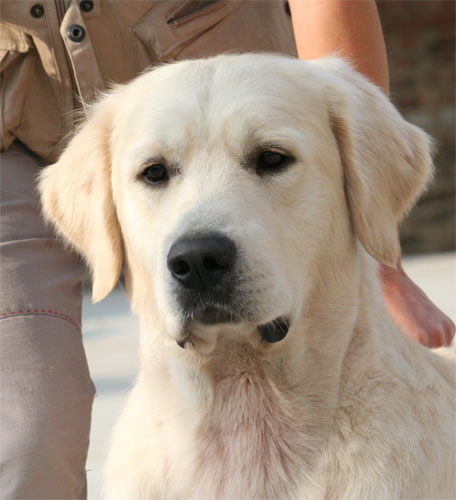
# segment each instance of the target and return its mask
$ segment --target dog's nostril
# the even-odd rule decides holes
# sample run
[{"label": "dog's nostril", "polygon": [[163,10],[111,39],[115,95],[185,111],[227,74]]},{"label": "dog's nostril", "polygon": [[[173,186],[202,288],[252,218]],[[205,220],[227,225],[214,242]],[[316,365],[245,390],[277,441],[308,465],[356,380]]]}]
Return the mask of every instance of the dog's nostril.
[{"label": "dog's nostril", "polygon": [[172,263],[172,271],[176,274],[180,276],[183,276],[190,272],[190,267],[188,263],[183,260],[179,260]]},{"label": "dog's nostril", "polygon": [[203,260],[203,265],[207,270],[212,271],[218,271],[216,270],[221,269],[226,268],[228,264],[224,263],[221,258],[218,260],[214,257],[205,257]]}]

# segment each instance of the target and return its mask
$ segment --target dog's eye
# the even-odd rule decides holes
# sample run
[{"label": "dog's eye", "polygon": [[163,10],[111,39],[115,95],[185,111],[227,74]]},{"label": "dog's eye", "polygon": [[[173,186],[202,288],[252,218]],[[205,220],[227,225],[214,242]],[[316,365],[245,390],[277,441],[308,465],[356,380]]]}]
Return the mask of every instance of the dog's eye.
[{"label": "dog's eye", "polygon": [[260,154],[258,158],[257,167],[259,171],[272,171],[281,169],[287,163],[288,157],[278,152],[274,151],[265,151]]},{"label": "dog's eye", "polygon": [[167,170],[165,166],[161,164],[154,164],[145,169],[142,175],[148,183],[153,184],[159,184],[164,182],[169,179]]}]

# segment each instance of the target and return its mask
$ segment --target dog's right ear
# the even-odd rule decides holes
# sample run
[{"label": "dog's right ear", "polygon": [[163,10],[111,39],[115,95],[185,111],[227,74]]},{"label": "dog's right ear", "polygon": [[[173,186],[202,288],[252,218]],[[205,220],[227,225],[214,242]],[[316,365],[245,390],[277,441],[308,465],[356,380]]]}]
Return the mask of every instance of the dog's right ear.
[{"label": "dog's right ear", "polygon": [[84,256],[92,271],[92,297],[94,302],[101,300],[112,291],[117,282],[121,272],[123,257],[123,248],[120,230],[112,195],[110,140],[114,106],[112,102],[116,95],[112,94],[103,98],[90,111],[88,120],[83,124],[74,136],[57,162],[43,170],[39,179],[39,187],[44,217],[54,225],[58,233]]}]

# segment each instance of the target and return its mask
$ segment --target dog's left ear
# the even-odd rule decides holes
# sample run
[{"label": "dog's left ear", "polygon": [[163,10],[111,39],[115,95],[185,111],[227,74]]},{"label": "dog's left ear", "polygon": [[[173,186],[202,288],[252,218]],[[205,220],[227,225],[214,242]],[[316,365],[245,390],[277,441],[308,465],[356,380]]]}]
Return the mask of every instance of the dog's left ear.
[{"label": "dog's left ear", "polygon": [[44,169],[40,175],[39,184],[43,213],[46,219],[53,223],[58,233],[84,256],[92,271],[92,295],[94,302],[101,300],[113,289],[117,282],[121,271],[123,259],[123,245],[112,195],[110,141],[113,119],[112,114],[117,105],[112,101],[116,96],[111,95],[104,98],[93,107],[88,119],[76,133],[59,159],[58,162]]},{"label": "dog's left ear", "polygon": [[346,196],[353,228],[365,249],[379,262],[395,267],[399,256],[398,222],[412,206],[432,175],[431,140],[422,130],[404,120],[382,91],[354,70],[345,61],[335,58],[326,58],[315,62],[329,71],[325,94],[332,128],[337,141],[344,172]]}]

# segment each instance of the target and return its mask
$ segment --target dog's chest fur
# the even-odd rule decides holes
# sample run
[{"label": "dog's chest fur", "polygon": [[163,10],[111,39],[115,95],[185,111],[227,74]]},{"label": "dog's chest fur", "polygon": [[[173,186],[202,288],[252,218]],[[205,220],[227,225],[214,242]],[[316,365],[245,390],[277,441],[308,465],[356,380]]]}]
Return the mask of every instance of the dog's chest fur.
[{"label": "dog's chest fur", "polygon": [[253,353],[240,347],[232,349],[229,356],[219,357],[214,364],[214,400],[211,410],[201,423],[198,439],[200,445],[197,475],[201,488],[194,497],[209,496],[220,498],[273,498],[292,497],[298,483],[302,482],[303,471],[310,471],[310,458],[314,453],[314,445],[305,433],[305,417],[293,413],[291,404],[267,377],[263,366]]}]

